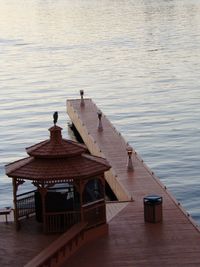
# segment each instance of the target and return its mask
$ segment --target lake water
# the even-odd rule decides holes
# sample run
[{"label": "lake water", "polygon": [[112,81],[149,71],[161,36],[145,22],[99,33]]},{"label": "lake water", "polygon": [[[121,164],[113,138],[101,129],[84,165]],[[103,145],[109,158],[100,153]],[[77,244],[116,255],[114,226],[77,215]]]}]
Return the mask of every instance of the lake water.
[{"label": "lake water", "polygon": [[132,0],[127,1],[117,0],[104,0],[100,1],[78,0],[44,0],[0,0],[0,7],[0,122],[0,207],[12,205],[12,180],[5,175],[4,165],[8,163],[26,156],[25,148],[49,137],[48,129],[52,124],[52,113],[57,110],[59,114],[59,124],[63,129],[63,136],[69,138],[67,124],[69,120],[66,114],[66,99],[79,97],[79,90],[84,89],[86,97],[92,98],[144,160],[192,216],[200,223],[200,81],[199,77],[200,65],[200,0]]}]

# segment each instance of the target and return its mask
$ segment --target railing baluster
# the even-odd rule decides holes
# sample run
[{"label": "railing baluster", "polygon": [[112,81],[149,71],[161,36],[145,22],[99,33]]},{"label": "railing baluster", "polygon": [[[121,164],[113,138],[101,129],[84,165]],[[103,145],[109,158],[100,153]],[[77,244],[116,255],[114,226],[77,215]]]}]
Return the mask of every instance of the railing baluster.
[{"label": "railing baluster", "polygon": [[31,214],[35,213],[35,207],[34,192],[36,191],[30,191],[32,192],[25,193],[17,196],[17,204],[19,215],[19,217],[29,216]]},{"label": "railing baluster", "polygon": [[48,233],[59,232],[63,232],[65,231],[73,225],[79,222],[80,222],[80,212],[78,211],[69,211],[67,212],[48,212],[46,215],[47,231]]},{"label": "railing baluster", "polygon": [[102,202],[94,203],[90,203],[86,205],[84,205],[84,220],[88,222],[88,226],[87,228],[93,227],[100,224],[105,223],[105,203],[101,201]]}]

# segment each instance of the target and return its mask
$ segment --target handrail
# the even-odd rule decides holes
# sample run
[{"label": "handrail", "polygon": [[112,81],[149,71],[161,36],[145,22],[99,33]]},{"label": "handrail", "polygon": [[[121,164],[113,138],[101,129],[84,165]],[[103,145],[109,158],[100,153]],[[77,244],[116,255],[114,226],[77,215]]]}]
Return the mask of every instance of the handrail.
[{"label": "handrail", "polygon": [[[72,249],[74,243],[75,243],[77,248],[79,243],[78,240],[80,236],[82,241],[83,241],[83,237],[84,229],[86,228],[87,224],[88,223],[78,223],[70,228],[70,229],[53,242],[46,248],[42,251],[40,253],[24,266],[25,267],[38,267],[51,266],[56,263],[57,264],[53,266],[58,266],[69,256]],[[61,256],[62,254],[62,258],[58,258]]]},{"label": "handrail", "polygon": [[33,190],[28,192],[22,193],[17,195],[17,197],[22,197],[20,196],[28,195],[37,191],[38,190]]},{"label": "handrail", "polygon": [[104,202],[104,198],[102,198],[95,201],[91,202],[89,202],[87,203],[82,205],[83,208],[89,207],[94,205],[97,204]]}]

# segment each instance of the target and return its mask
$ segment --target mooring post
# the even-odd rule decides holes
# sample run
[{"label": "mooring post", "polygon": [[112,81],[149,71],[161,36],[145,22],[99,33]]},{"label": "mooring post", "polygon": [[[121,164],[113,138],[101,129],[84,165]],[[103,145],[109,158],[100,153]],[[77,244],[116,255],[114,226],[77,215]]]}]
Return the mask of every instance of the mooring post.
[{"label": "mooring post", "polygon": [[127,167],[127,171],[134,171],[133,163],[132,162],[132,158],[133,148],[130,146],[127,147],[128,160]]},{"label": "mooring post", "polygon": [[98,131],[103,131],[102,120],[102,113],[99,109],[97,113],[99,121],[98,124]]},{"label": "mooring post", "polygon": [[80,90],[81,101],[80,104],[82,106],[86,105],[85,104],[83,96],[84,96],[84,90]]}]

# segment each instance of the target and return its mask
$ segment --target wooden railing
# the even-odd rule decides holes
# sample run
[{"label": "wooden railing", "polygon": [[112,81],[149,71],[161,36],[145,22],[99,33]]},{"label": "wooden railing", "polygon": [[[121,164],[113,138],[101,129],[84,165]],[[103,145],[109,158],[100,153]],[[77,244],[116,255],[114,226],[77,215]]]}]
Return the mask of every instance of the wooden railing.
[{"label": "wooden railing", "polygon": [[70,211],[68,212],[50,212],[46,213],[45,220],[45,232],[48,233],[54,233],[63,232],[70,228],[72,225],[76,224],[81,221],[80,217],[80,212],[78,211]]},{"label": "wooden railing", "polygon": [[[53,233],[64,232],[68,229],[75,224],[79,223],[81,220],[81,211],[65,211],[63,212],[47,212],[45,216],[44,228],[46,233]],[[105,206],[104,198],[94,202],[85,204],[82,206],[83,210],[83,221],[89,223],[87,228],[91,228],[101,224],[106,223]],[[30,215],[35,213],[35,197],[34,199],[35,190],[27,193],[21,194],[17,196],[17,200],[18,218],[27,217]]]},{"label": "wooden railing", "polygon": [[34,195],[35,191],[30,191],[30,192],[17,195],[17,203],[16,203],[18,211],[18,218],[23,217],[28,217],[30,215],[35,213],[35,202]]},{"label": "wooden railing", "polygon": [[87,224],[85,223],[79,223],[73,226],[72,226],[70,230],[65,233],[52,243],[28,263],[24,266],[27,267],[57,267],[64,263],[67,259],[71,255],[79,248],[84,244],[84,228],[85,230]]},{"label": "wooden railing", "polygon": [[100,224],[106,223],[105,204],[104,199],[102,199],[94,202],[83,205],[83,211],[84,221],[88,223],[87,228],[91,228],[96,226]]}]

